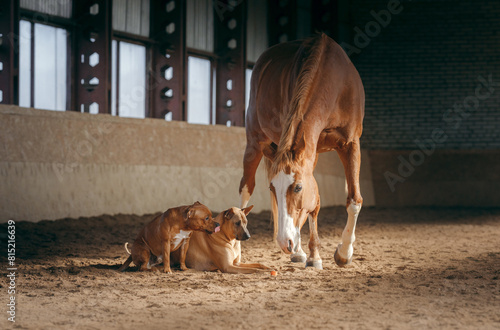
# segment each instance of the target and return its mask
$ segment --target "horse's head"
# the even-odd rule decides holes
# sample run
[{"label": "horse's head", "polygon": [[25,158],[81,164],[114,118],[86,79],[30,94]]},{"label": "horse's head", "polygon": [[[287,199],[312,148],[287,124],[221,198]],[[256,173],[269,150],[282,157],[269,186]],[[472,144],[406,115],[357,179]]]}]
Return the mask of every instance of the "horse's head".
[{"label": "horse's head", "polygon": [[277,168],[273,167],[274,171],[269,173],[270,187],[272,197],[275,234],[276,239],[281,249],[286,253],[295,253],[298,251],[300,235],[300,229],[305,222],[309,213],[313,212],[318,209],[319,201],[318,187],[315,179],[313,175],[314,165],[307,162],[301,162],[301,164],[295,163]]}]

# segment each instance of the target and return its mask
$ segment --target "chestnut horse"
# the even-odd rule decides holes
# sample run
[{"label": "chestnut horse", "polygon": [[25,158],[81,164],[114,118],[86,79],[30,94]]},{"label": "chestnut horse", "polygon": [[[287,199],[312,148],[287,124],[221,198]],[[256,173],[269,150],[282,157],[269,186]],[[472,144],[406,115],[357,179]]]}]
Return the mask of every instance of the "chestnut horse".
[{"label": "chestnut horse", "polygon": [[[306,262],[306,267],[311,266],[322,269],[322,262],[319,252],[320,244],[317,231],[317,218],[320,207],[320,198],[316,181],[313,175],[319,153],[336,150],[344,166],[348,189],[347,204],[348,219],[342,235],[342,241],[335,250],[334,258],[339,267],[349,264],[352,260],[356,221],[362,205],[359,183],[360,159],[360,143],[365,99],[363,86],[359,74],[341,47],[323,33],[307,40],[282,43],[269,49],[260,56],[253,70],[249,105],[246,117],[246,128],[247,144],[243,160],[244,172],[239,189],[242,208],[246,207],[255,186],[255,173],[263,155],[264,156],[270,187],[276,240],[283,251],[291,256],[293,262]],[[301,245],[300,230],[308,217],[310,226],[309,257],[303,252]]]}]

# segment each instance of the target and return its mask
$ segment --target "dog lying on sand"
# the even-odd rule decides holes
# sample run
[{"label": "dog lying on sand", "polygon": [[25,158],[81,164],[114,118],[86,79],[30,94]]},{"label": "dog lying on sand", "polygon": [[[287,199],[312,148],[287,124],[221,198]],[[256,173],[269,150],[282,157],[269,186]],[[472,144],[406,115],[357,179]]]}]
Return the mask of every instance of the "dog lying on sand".
[{"label": "dog lying on sand", "polygon": [[123,265],[118,270],[123,271],[129,266],[132,261],[142,271],[149,270],[158,265],[163,261],[163,272],[168,273],[172,273],[170,266],[170,255],[172,251],[179,250],[179,257],[178,261],[182,270],[186,270],[185,260],[191,235],[195,232],[201,232],[209,234],[219,231],[220,227],[218,223],[213,220],[211,211],[204,205],[196,201],[194,204],[169,209],[165,212],[155,218],[140,231],[132,246],[130,253],[127,247],[128,243],[125,244],[125,248],[130,255]]},{"label": "dog lying on sand", "polygon": [[[250,234],[247,228],[247,220],[246,216],[252,210],[253,206],[242,209],[234,207],[220,213],[214,220],[220,224],[220,231],[211,235],[203,232],[194,232],[191,237],[189,247],[185,259],[185,263],[188,268],[192,268],[203,271],[210,271],[219,270],[226,273],[244,273],[246,274],[273,270],[270,268],[258,263],[246,264],[240,263],[241,257],[241,248],[236,243],[237,240],[241,241],[250,239]],[[182,266],[182,251],[173,252],[170,260],[173,265],[180,263]]]}]

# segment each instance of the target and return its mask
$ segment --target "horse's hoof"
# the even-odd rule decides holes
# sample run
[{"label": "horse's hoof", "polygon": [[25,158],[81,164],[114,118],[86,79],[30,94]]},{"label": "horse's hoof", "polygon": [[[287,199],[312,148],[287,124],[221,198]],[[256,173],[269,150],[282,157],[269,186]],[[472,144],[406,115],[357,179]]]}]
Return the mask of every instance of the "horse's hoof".
[{"label": "horse's hoof", "polygon": [[297,253],[292,255],[291,258],[291,262],[298,263],[305,263],[307,259],[306,256],[306,255],[303,251],[302,253],[298,252]]},{"label": "horse's hoof", "polygon": [[306,268],[309,267],[313,267],[320,270],[323,270],[322,261],[323,260],[308,260],[306,263]]},{"label": "horse's hoof", "polygon": [[343,267],[348,265],[351,264],[352,260],[352,255],[348,260],[341,257],[338,252],[338,248],[337,248],[334,255],[334,259],[336,263],[339,267]]}]

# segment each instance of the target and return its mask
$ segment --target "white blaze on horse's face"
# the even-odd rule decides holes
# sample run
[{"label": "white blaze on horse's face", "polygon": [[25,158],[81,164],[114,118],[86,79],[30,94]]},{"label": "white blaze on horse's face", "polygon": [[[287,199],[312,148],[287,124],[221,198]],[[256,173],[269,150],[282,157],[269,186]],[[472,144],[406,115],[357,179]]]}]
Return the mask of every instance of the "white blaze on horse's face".
[{"label": "white blaze on horse's face", "polygon": [[288,174],[281,170],[271,181],[272,187],[273,185],[276,200],[278,207],[278,226],[277,241],[283,251],[287,253],[291,253],[296,250],[300,234],[294,223],[293,216],[289,214],[287,202],[287,193],[290,187],[295,181],[295,175],[292,171]]}]

